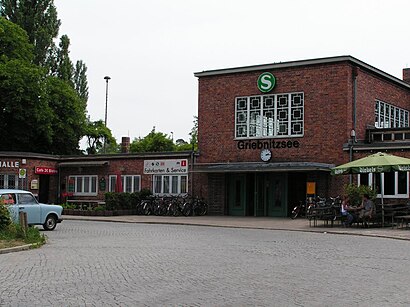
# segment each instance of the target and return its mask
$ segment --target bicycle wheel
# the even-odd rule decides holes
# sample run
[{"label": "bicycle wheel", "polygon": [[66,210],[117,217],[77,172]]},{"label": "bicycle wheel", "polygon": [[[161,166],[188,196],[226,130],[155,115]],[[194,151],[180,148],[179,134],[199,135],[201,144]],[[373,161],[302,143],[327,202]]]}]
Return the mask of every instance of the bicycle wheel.
[{"label": "bicycle wheel", "polygon": [[167,214],[167,215],[171,216],[175,216],[176,213],[174,212],[178,210],[176,204],[172,202],[168,205]]},{"label": "bicycle wheel", "polygon": [[295,206],[291,213],[291,219],[296,219],[298,216],[300,212],[300,206],[296,206],[296,208]]},{"label": "bicycle wheel", "polygon": [[206,203],[203,201],[198,201],[194,206],[194,211],[195,215],[203,216],[204,215],[207,213],[208,207],[207,203]]},{"label": "bicycle wheel", "polygon": [[151,211],[153,211],[152,204],[151,202],[145,202],[143,207],[143,211],[145,215],[150,215],[154,212]]},{"label": "bicycle wheel", "polygon": [[192,212],[192,204],[188,202],[185,202],[182,207],[182,212],[184,216],[190,216]]}]

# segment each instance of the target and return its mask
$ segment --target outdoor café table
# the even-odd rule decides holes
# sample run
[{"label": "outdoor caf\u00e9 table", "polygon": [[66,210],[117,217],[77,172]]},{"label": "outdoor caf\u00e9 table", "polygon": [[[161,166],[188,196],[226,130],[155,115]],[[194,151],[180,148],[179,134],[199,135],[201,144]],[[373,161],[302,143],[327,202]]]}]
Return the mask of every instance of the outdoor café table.
[{"label": "outdoor caf\u00e9 table", "polygon": [[[394,219],[397,220],[397,227],[398,229],[400,224],[400,228],[407,228],[410,220],[410,215],[397,215],[399,216],[395,216]],[[404,226],[405,225],[407,226]]]},{"label": "outdoor caf\u00e9 table", "polygon": [[391,218],[391,226],[394,227],[394,222],[395,216],[399,216],[399,215],[403,216],[408,214],[409,212],[410,207],[408,205],[401,203],[385,203],[387,204],[380,205],[382,210],[382,214],[383,220],[382,226],[384,226],[385,218]]}]

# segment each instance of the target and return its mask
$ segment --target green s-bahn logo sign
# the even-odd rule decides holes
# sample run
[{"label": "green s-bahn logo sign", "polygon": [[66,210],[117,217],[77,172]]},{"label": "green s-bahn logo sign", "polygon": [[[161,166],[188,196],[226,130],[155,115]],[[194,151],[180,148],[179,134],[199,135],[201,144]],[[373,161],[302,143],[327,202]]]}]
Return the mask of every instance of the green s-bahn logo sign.
[{"label": "green s-bahn logo sign", "polygon": [[276,83],[276,79],[272,74],[268,72],[263,72],[259,77],[257,83],[258,88],[261,92],[265,93],[269,92],[275,87]]}]

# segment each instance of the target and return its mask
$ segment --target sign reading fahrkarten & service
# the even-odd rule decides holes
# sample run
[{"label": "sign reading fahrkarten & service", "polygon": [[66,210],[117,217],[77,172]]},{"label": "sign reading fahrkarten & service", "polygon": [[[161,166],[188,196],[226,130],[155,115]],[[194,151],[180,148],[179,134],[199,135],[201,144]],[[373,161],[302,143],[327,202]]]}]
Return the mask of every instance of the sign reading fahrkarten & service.
[{"label": "sign reading fahrkarten & service", "polygon": [[188,160],[186,159],[177,159],[175,160],[144,160],[144,174],[184,174],[188,173]]}]

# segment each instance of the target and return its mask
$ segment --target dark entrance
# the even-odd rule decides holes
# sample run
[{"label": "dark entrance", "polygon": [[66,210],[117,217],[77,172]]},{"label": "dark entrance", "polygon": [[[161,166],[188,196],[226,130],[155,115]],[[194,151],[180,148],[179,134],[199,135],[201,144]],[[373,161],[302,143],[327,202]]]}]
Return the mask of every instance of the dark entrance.
[{"label": "dark entrance", "polygon": [[50,176],[48,175],[40,175],[39,178],[39,202],[44,203],[48,203],[49,199],[49,190]]},{"label": "dark entrance", "polygon": [[288,176],[288,205],[287,212],[289,217],[292,210],[295,206],[299,204],[300,201],[305,201],[306,197],[306,185],[307,177],[306,173],[301,173],[297,172],[293,173],[289,173]]},{"label": "dark entrance", "polygon": [[252,173],[250,174],[232,174],[228,175],[228,215],[254,216],[276,216],[280,217],[287,216],[287,173]]}]

